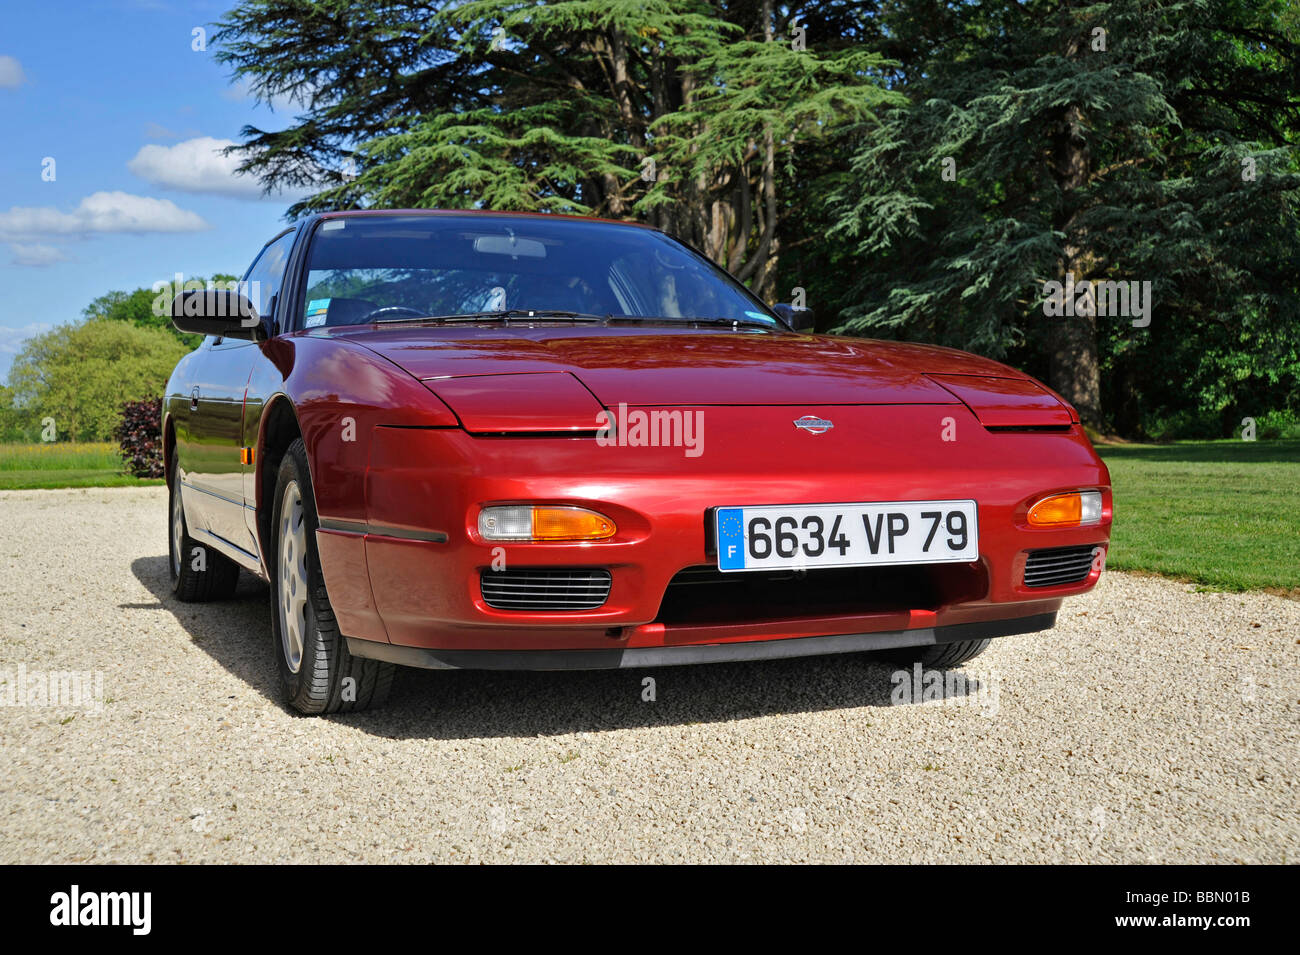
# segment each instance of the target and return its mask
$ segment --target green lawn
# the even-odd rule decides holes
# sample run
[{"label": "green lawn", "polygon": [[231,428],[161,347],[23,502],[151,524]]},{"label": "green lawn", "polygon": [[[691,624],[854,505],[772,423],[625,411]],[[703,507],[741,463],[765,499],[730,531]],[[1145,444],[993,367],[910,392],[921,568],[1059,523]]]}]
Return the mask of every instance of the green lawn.
[{"label": "green lawn", "polygon": [[1114,445],[1097,447],[1111,471],[1116,504],[1108,568],[1157,572],[1223,590],[1276,589],[1300,597],[1300,440],[1260,441],[1225,440],[1154,445]]},{"label": "green lawn", "polygon": [[[1115,519],[1108,565],[1111,569],[1148,571],[1187,579],[1211,587],[1230,590],[1269,588],[1300,596],[1300,441],[1256,441],[1227,440],[1156,445],[1110,445],[1097,448],[1111,470],[1115,494]],[[163,482],[137,479],[123,473],[115,444],[58,444],[0,445],[0,489],[151,485]]]},{"label": "green lawn", "polygon": [[95,443],[79,443],[0,444],[0,489],[127,486],[161,485],[160,480],[142,480],[124,473],[116,444],[108,442]]}]

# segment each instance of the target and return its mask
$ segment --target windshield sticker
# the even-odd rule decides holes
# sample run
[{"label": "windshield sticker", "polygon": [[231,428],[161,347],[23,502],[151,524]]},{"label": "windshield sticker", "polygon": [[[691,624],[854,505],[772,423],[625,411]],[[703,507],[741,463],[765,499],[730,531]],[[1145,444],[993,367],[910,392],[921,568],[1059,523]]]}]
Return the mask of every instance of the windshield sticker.
[{"label": "windshield sticker", "polygon": [[312,328],[325,324],[331,298],[310,300],[307,306],[305,327]]},{"label": "windshield sticker", "polygon": [[746,310],[745,314],[752,319],[770,322],[771,320],[771,316],[759,312]]}]

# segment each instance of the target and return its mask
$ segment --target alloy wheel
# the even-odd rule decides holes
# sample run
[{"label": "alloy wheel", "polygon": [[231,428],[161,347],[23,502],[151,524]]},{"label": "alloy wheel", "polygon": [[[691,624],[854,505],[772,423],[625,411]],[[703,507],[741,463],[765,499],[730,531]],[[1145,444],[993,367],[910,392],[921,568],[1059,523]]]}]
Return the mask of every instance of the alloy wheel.
[{"label": "alloy wheel", "polygon": [[279,534],[279,608],[281,639],[286,663],[290,672],[296,674],[301,666],[307,627],[306,613],[308,585],[306,564],[307,540],[304,509],[301,491],[296,481],[291,481],[285,487],[281,503]]}]

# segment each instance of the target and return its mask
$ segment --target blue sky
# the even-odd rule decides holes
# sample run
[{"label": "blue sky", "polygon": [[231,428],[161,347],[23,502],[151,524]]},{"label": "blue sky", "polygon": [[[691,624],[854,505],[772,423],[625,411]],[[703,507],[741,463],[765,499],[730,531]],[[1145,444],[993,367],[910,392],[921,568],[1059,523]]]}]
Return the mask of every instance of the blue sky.
[{"label": "blue sky", "polygon": [[[215,155],[216,146],[236,139],[245,123],[271,130],[290,125],[293,109],[262,106],[232,83],[211,52],[193,50],[195,27],[210,28],[231,2],[152,2],[148,0],[46,1],[0,5],[0,127],[5,131],[0,157],[0,381],[25,336],[78,319],[89,301],[110,290],[149,286],[180,271],[187,277],[222,271],[241,273],[265,240],[282,228],[289,199],[258,197],[256,184],[232,176],[230,162]],[[44,179],[48,159],[53,159],[53,182]]]}]

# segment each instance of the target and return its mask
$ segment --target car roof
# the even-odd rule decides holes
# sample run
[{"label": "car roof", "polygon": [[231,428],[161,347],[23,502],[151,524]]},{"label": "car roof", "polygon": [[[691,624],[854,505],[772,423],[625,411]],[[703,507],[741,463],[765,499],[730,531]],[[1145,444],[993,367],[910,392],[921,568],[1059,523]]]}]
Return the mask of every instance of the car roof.
[{"label": "car roof", "polygon": [[412,216],[474,216],[512,218],[533,218],[556,219],[604,223],[646,229],[652,231],[662,231],[651,225],[634,221],[553,213],[500,211],[476,209],[355,209],[315,213],[310,219],[328,219],[395,215]]}]

